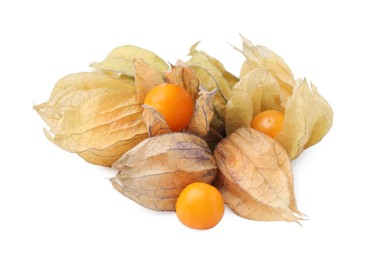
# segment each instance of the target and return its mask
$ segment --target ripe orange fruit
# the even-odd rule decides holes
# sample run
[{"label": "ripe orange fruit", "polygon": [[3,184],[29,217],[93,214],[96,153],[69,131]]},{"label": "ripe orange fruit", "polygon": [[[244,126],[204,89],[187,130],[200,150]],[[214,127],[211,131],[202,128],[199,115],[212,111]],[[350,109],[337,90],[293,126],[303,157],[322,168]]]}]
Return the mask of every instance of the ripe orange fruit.
[{"label": "ripe orange fruit", "polygon": [[276,110],[265,110],[254,117],[251,122],[251,127],[272,137],[273,138],[279,133],[281,132],[284,118],[284,113],[281,112]]},{"label": "ripe orange fruit", "polygon": [[162,114],[172,131],[180,131],[186,127],[189,123],[192,117],[193,113],[193,102],[191,97],[187,91],[182,87],[178,86],[174,84],[166,83],[159,85],[150,90],[145,99],[144,103],[154,108],[161,114]]},{"label": "ripe orange fruit", "polygon": [[224,201],[222,196],[220,192],[213,186],[209,184],[201,182],[195,182],[185,187],[178,197],[176,204],[176,214],[179,220],[186,226],[195,229],[209,229],[217,225],[222,218],[224,213]]}]

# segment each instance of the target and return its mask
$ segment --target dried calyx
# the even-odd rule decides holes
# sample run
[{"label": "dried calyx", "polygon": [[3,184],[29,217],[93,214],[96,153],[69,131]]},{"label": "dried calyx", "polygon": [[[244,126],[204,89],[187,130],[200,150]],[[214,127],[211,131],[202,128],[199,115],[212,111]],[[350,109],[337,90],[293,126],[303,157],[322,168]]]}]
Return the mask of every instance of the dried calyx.
[{"label": "dried calyx", "polygon": [[241,127],[245,126],[249,126],[253,118],[262,111],[269,110],[274,110],[281,111],[285,113],[282,130],[275,138],[288,152],[290,159],[296,158],[307,148],[317,143],[325,136],[332,126],[333,118],[333,112],[328,102],[318,93],[317,89],[313,84],[309,85],[306,80],[299,79],[295,80],[293,74],[288,66],[280,56],[264,46],[254,45],[243,37],[243,49],[240,51],[245,55],[246,59],[243,65],[240,74],[240,80],[231,91],[231,95],[226,107],[225,122],[226,131],[228,135],[232,133]]},{"label": "dried calyx", "polygon": [[119,160],[114,163],[112,167],[118,171],[115,177],[111,179],[114,188],[127,197],[148,208],[161,211],[168,210],[174,210],[176,201],[180,193],[188,184],[198,181],[212,183],[216,175],[217,169],[216,162],[206,142],[201,138],[193,134],[185,133],[169,133],[151,137],[146,139],[129,151],[124,154]]},{"label": "dried calyx", "polygon": [[251,128],[242,127],[220,142],[217,146],[214,154],[218,165],[218,172],[216,184],[223,196],[225,201],[236,214],[249,219],[258,220],[281,220],[298,222],[301,218],[301,214],[297,209],[293,188],[293,179],[289,157],[285,150],[280,144],[270,137]]},{"label": "dried calyx", "polygon": [[59,80],[52,92],[49,101],[39,104],[34,107],[39,114],[51,129],[44,131],[48,139],[61,148],[70,152],[76,153],[89,162],[95,164],[109,166],[127,151],[143,140],[148,137],[146,127],[142,120],[142,109],[141,105],[136,98],[136,89],[133,81],[129,79],[117,79],[101,73],[92,72],[67,75]]}]

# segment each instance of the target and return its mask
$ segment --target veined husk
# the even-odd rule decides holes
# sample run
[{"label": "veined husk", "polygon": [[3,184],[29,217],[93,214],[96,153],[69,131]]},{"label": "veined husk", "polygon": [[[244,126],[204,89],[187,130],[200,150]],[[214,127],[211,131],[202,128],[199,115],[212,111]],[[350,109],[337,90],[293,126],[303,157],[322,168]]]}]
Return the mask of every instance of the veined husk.
[{"label": "veined husk", "polygon": [[250,125],[252,119],[260,112],[265,110],[272,109],[285,112],[282,131],[274,138],[280,142],[287,151],[292,160],[301,154],[303,150],[317,143],[324,137],[331,127],[333,118],[333,111],[328,103],[318,92],[314,85],[309,86],[306,80],[298,80],[292,96],[289,97],[284,107],[278,102],[280,95],[279,86],[274,78],[266,69],[256,68],[249,73],[244,77],[240,81],[234,88],[226,110],[226,129],[228,135],[235,131],[241,127]]},{"label": "veined husk", "polygon": [[[196,134],[200,136],[206,136],[209,132],[209,126],[213,116],[213,107],[212,103],[215,95],[215,90],[211,92],[206,91],[200,87],[199,96],[195,101],[196,102],[195,107],[192,118],[187,126],[184,130],[187,132]],[[143,105],[143,120],[148,128],[148,132],[149,136],[154,136],[159,135],[164,133],[168,133],[172,132],[165,119],[159,112],[152,107],[147,105]]]},{"label": "veined husk", "polygon": [[301,214],[297,209],[293,187],[293,178],[288,155],[283,147],[276,141],[270,137],[249,127],[242,127],[237,130],[218,143],[214,153],[218,167],[218,172],[216,181],[216,185],[222,194],[226,204],[237,214],[245,218],[254,220],[269,221],[284,220],[289,222],[293,221],[297,222],[301,219]]},{"label": "veined husk", "polygon": [[169,68],[168,64],[159,57],[153,52],[137,46],[131,45],[126,45],[117,47],[112,50],[103,61],[99,62],[94,62],[90,66],[102,72],[116,76],[124,75],[134,77],[135,71],[133,64],[133,59],[141,59],[152,66],[156,70],[163,73],[165,71]]},{"label": "veined husk", "polygon": [[[183,88],[188,92],[193,102],[193,115],[188,125],[186,126],[185,131],[204,136],[208,134],[210,128],[210,124],[214,115],[214,107],[213,105],[215,96],[217,93],[217,89],[209,91],[201,84],[193,69],[187,66],[183,63],[171,66],[171,69],[165,73],[164,80],[161,76],[151,65],[146,63],[140,59],[134,59],[135,71],[135,77],[138,95],[138,100],[143,102],[147,93],[155,86],[164,83],[169,83],[174,84]],[[163,116],[157,111],[154,108],[144,104],[143,107],[143,120],[148,128],[149,136],[154,136],[165,133],[171,132],[171,130]]]},{"label": "veined husk", "polygon": [[301,154],[304,149],[316,144],[325,136],[332,126],[333,116],[333,112],[329,104],[318,92],[316,87],[311,82],[310,86],[304,78],[304,80],[298,79],[293,94],[287,101],[282,131],[274,138],[284,146],[291,158],[295,158]]},{"label": "veined husk", "polygon": [[281,99],[284,105],[286,101],[287,97],[291,96],[295,84],[295,80],[292,71],[282,58],[274,52],[268,48],[264,46],[259,45],[255,45],[250,41],[242,36],[243,46],[241,51],[247,59],[243,64],[240,73],[240,78],[242,78],[255,68],[263,68],[269,71],[272,75],[277,81],[281,90]]},{"label": "veined husk", "polygon": [[214,115],[213,119],[211,123],[211,127],[221,134],[224,134],[225,126],[225,112],[226,104],[230,97],[231,91],[233,87],[238,81],[239,79],[225,69],[221,62],[207,54],[206,52],[196,50],[196,48],[199,42],[191,46],[189,55],[192,57],[184,64],[192,68],[195,74],[199,79],[200,83],[209,91],[216,89],[218,90],[216,93],[213,103],[214,107]]},{"label": "veined husk", "polygon": [[147,137],[147,131],[141,117],[142,113],[142,109],[141,105],[137,100],[136,88],[132,80],[128,79],[119,79],[95,72],[86,72],[67,75],[57,82],[51,94],[49,101],[35,106],[35,109],[50,128],[49,130],[43,129],[48,139],[63,149],[78,154],[87,161],[94,164],[109,166],[120,157],[125,152],[133,147],[142,140]]},{"label": "veined husk", "polygon": [[279,84],[270,72],[263,68],[255,68],[238,82],[234,87],[226,107],[226,116],[225,114],[226,130],[227,134],[230,134],[243,126],[249,126],[253,117],[262,111],[272,109],[280,111],[284,111],[284,107],[280,104],[280,93]]},{"label": "veined husk", "polygon": [[271,109],[281,111],[285,113],[282,131],[274,138],[280,142],[287,151],[291,159],[298,157],[303,150],[317,143],[325,136],[332,126],[333,116],[333,112],[328,102],[318,93],[317,89],[313,84],[309,85],[306,80],[294,80],[292,72],[282,58],[267,48],[262,46],[254,46],[248,39],[243,38],[243,50],[241,51],[247,58],[240,73],[241,77],[240,81],[232,89],[230,98],[227,103],[225,117],[225,127],[228,135],[232,133],[241,127],[250,125],[251,120],[260,112]]},{"label": "veined husk", "polygon": [[171,211],[175,209],[175,205],[177,198],[182,190],[189,184],[193,182],[200,181],[210,183],[214,180],[217,170],[216,162],[206,142],[201,138],[193,134],[176,132],[178,133],[167,133],[145,139],[140,143],[122,156],[119,160],[112,165],[113,168],[119,171],[111,180],[113,187],[125,196],[143,206],[154,210],[163,211]]}]

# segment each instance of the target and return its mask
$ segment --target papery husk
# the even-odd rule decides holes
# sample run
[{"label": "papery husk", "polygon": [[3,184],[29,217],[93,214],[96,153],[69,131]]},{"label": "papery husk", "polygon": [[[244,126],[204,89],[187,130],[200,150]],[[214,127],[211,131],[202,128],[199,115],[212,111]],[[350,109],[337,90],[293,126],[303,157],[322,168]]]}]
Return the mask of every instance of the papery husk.
[{"label": "papery husk", "polygon": [[111,166],[115,169],[119,171],[111,180],[113,187],[125,196],[143,206],[154,210],[163,211],[171,211],[175,209],[175,205],[177,198],[183,189],[189,184],[198,181],[212,183],[216,175],[217,169],[216,162],[205,141],[193,134],[179,132],[163,134],[146,139],[126,153],[116,162]]},{"label": "papery husk", "polygon": [[333,112],[329,104],[318,92],[316,87],[312,84],[309,86],[306,80],[298,80],[292,96],[287,100],[286,107],[282,130],[275,138],[279,142],[285,147],[291,159],[298,157],[303,151],[305,149],[317,143],[325,136],[332,126],[333,118]]},{"label": "papery husk", "polygon": [[136,88],[131,81],[114,78],[97,72],[89,72],[67,75],[58,81],[51,94],[49,101],[38,105],[34,107],[51,129],[44,131],[48,139],[63,149],[78,154],[87,161],[94,164],[109,166],[120,157],[126,151],[133,147],[143,139],[147,137],[146,127],[141,118],[142,110],[141,104],[138,103],[136,96]]},{"label": "papery husk", "polygon": [[171,133],[172,131],[170,127],[168,125],[165,119],[161,113],[160,113],[154,108],[148,105],[144,104],[143,107],[143,111],[142,118],[147,127],[148,131],[148,135],[151,137],[166,133]]},{"label": "papery husk", "polygon": [[164,73],[167,69],[168,71],[169,65],[154,53],[151,51],[132,45],[126,45],[115,48],[111,51],[103,61],[99,62],[93,62],[90,66],[98,70],[111,75],[118,76],[123,74],[129,76],[134,76],[133,59],[139,58],[143,60],[154,68],[158,71]]},{"label": "papery husk", "polygon": [[179,65],[170,67],[172,69],[168,71],[165,76],[166,80],[167,83],[171,83],[182,87],[187,90],[192,99],[194,104],[198,96],[199,89],[200,85],[199,79],[198,78],[194,72],[194,70],[184,64]]},{"label": "papery husk", "polygon": [[238,82],[239,79],[225,69],[221,62],[207,54],[206,52],[200,51],[196,49],[199,43],[200,42],[196,42],[190,49],[189,55],[191,56],[191,59],[186,62],[186,65],[191,67],[194,66],[198,66],[203,68],[211,74],[216,81],[218,85],[219,90],[226,100],[228,100],[230,96],[230,91],[234,85]]},{"label": "papery husk", "polygon": [[217,146],[214,153],[218,167],[218,173],[216,181],[216,185],[222,194],[226,204],[237,214],[242,217],[254,220],[269,221],[292,221],[297,222],[301,220],[300,213],[297,209],[293,188],[293,178],[291,170],[289,157],[284,148],[276,141],[270,137],[251,128],[242,127],[221,141]]},{"label": "papery husk", "polygon": [[225,123],[226,132],[229,135],[241,127],[245,126],[249,126],[253,118],[260,112],[271,109],[280,111],[285,114],[281,132],[275,136],[275,139],[283,145],[289,155],[290,159],[295,159],[307,148],[319,142],[325,136],[332,126],[333,116],[333,112],[328,102],[318,93],[317,88],[313,85],[309,86],[306,80],[298,80],[292,95],[288,97],[284,106],[281,101],[283,95],[281,90],[277,81],[269,71],[263,68],[256,68],[251,71],[238,82],[233,89],[230,99],[227,104],[226,110]]},{"label": "papery husk", "polygon": [[[222,72],[218,69],[216,65],[211,62],[208,58],[203,52],[199,52],[194,50],[189,53],[192,55],[192,58],[186,62],[186,65],[190,67],[197,66],[202,68],[208,72],[217,83],[217,86],[221,94],[226,101],[229,99],[231,91],[231,87],[227,81],[223,76]],[[204,85],[201,77],[199,77],[201,83]]]},{"label": "papery husk", "polygon": [[122,80],[118,80],[114,78],[103,75],[100,73],[78,73],[74,74],[71,74],[64,77],[58,81],[53,89],[48,101],[37,105],[34,107],[39,114],[49,126],[51,132],[59,132],[62,128],[61,124],[63,121],[64,111],[72,110],[77,106],[92,98],[100,97],[113,91],[118,91],[123,89],[126,91],[135,91],[136,88],[133,81]]},{"label": "papery husk", "polygon": [[134,67],[135,75],[135,80],[137,95],[137,99],[140,104],[143,104],[146,96],[152,88],[153,88],[161,84],[165,83],[165,81],[161,75],[151,64],[147,63],[142,59],[137,58],[139,59],[134,59],[133,63]]},{"label": "papery husk", "polygon": [[238,82],[234,87],[226,108],[225,123],[226,131],[228,135],[240,128],[244,126],[249,126],[251,121],[256,115],[262,111],[270,109],[281,111],[284,111],[284,107],[280,104],[280,91],[279,84],[269,71],[263,68],[255,68]]},{"label": "papery husk", "polygon": [[[192,98],[194,111],[191,119],[188,125],[186,126],[185,131],[197,134],[197,135],[204,136],[208,134],[214,113],[214,99],[219,89],[214,88],[213,90],[209,91],[202,85],[200,85],[198,78],[192,68],[186,66],[184,63],[178,62],[178,65],[173,65],[170,70],[165,75],[166,83],[174,84],[185,89]],[[172,132],[164,117],[154,108],[144,104],[143,107],[143,120],[147,126],[149,136],[154,136],[170,132]],[[140,61],[141,66],[145,68],[143,72],[138,71],[136,73],[138,92],[147,93],[154,87],[153,81],[163,80],[162,78],[151,69],[150,65]],[[148,70],[151,77],[144,77]],[[144,100],[140,97],[146,97],[143,95],[138,95],[138,99]],[[141,80],[141,78],[148,78],[154,80]]]},{"label": "papery husk", "polygon": [[260,45],[253,45],[253,43],[247,39],[245,37],[241,36],[243,43],[243,48],[241,51],[247,59],[243,64],[240,73],[240,78],[242,78],[246,75],[252,70],[256,68],[264,68],[270,72],[274,78],[278,81],[281,90],[282,102],[284,105],[287,98],[292,94],[295,83],[294,77],[292,71],[282,58],[274,52],[268,48]]},{"label": "papery husk", "polygon": [[218,84],[217,82],[208,71],[201,67],[197,66],[193,66],[191,67],[195,74],[199,79],[202,85],[208,91],[217,90],[213,102],[214,111],[214,115],[211,122],[211,127],[219,133],[223,135],[225,131],[225,118],[226,100],[223,96],[219,90]]},{"label": "papery husk", "polygon": [[190,53],[188,54],[192,57],[185,64],[193,69],[196,76],[199,78],[200,84],[204,86],[208,91],[212,91],[214,89],[218,90],[214,99],[214,106],[215,114],[212,122],[210,126],[223,136],[225,129],[224,131],[225,125],[224,126],[226,102],[229,100],[231,94],[231,90],[234,86],[239,80],[236,76],[226,70],[220,61],[209,55],[203,51],[199,51],[196,49],[199,41],[190,48]]},{"label": "papery husk", "polygon": [[[214,113],[213,104],[213,100],[217,90],[215,89],[210,92],[206,91],[201,85],[196,101],[195,99],[195,108],[191,119],[189,123],[184,130],[188,132],[196,134],[200,136],[206,136],[209,132],[210,126]],[[148,129],[149,136],[154,136],[166,133],[172,132],[165,119],[162,114],[161,114],[154,108],[145,104],[144,103],[142,118]]]},{"label": "papery husk", "polygon": [[143,140],[143,139],[147,137],[146,135],[135,135],[134,137],[128,140],[120,141],[106,148],[101,150],[95,149],[90,149],[83,152],[80,152],[77,154],[88,162],[93,164],[105,166],[111,166],[119,158],[126,152]]},{"label": "papery husk", "polygon": [[217,90],[215,89],[209,92],[202,85],[199,90],[198,97],[196,101],[195,109],[191,120],[189,124],[186,128],[186,131],[194,133],[199,135],[204,136],[208,134],[210,128],[210,124],[213,118],[214,112],[213,102]]}]

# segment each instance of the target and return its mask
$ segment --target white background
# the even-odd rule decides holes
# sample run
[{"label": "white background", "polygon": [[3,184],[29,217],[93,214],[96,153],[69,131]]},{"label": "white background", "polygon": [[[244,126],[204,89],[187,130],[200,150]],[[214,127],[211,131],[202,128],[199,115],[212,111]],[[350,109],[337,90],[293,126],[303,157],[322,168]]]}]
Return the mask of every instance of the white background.
[{"label": "white background", "polygon": [[[0,5],[0,121],[0,259],[214,259],[338,259],[370,259],[369,244],[370,222],[369,205],[370,194],[369,137],[369,79],[370,42],[369,38],[370,10],[365,1],[191,1],[65,1],[36,1],[2,1]],[[305,77],[316,85],[319,91],[331,104],[335,113],[334,125],[322,142],[304,152],[293,164],[296,197],[299,209],[310,217],[300,226],[294,223],[276,222],[257,222],[240,218],[227,209],[224,217],[216,228],[205,231],[192,230],[181,225],[174,213],[161,213],[145,209],[115,191],[107,179],[116,173],[109,169],[88,164],[77,156],[59,149],[45,138],[41,128],[46,126],[33,109],[32,105],[46,101],[56,81],[66,74],[90,70],[90,62],[102,60],[112,48],[126,44],[134,44],[151,50],[167,61],[175,63],[177,59],[187,59],[188,49],[194,43],[201,40],[199,47],[223,62],[227,69],[238,75],[243,58],[228,45],[241,46],[239,32],[256,44],[265,45],[283,57],[297,77]]]}]

